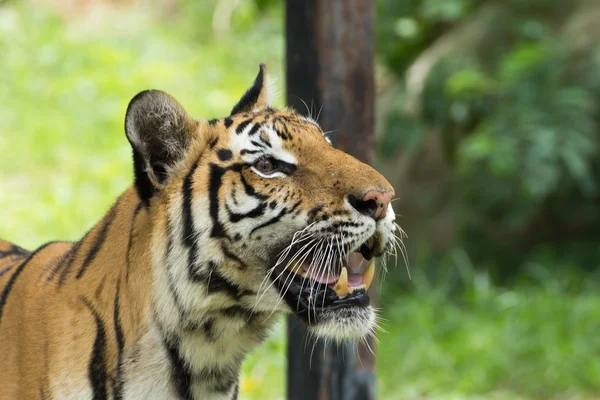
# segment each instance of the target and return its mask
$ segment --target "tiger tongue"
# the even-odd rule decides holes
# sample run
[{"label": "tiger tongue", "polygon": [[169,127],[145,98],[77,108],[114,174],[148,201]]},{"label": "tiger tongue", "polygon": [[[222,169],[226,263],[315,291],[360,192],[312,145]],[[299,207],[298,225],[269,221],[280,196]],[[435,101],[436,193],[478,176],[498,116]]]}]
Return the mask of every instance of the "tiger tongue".
[{"label": "tiger tongue", "polygon": [[321,269],[315,267],[308,262],[304,262],[300,267],[305,271],[308,276],[319,283],[332,284],[338,281],[339,276],[330,272],[325,272]]},{"label": "tiger tongue", "polygon": [[351,288],[360,287],[363,283],[363,274],[359,273],[355,273],[349,272],[349,268],[343,267],[339,278],[333,288],[339,298],[345,297],[351,290]]},{"label": "tiger tongue", "polygon": [[349,259],[346,265],[342,267],[338,276],[326,273],[314,267],[311,263],[306,261],[300,264],[296,263],[289,266],[288,269],[301,276],[310,278],[318,283],[327,284],[335,291],[339,298],[343,298],[355,290],[360,289],[368,290],[373,280],[375,267],[375,260],[371,259],[363,272],[359,272],[362,270],[362,261]]}]

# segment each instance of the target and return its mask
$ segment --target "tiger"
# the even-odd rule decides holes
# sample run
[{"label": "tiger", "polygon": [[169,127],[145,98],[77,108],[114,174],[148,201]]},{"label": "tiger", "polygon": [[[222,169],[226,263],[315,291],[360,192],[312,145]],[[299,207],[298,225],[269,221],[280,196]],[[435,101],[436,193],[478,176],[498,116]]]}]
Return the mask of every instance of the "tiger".
[{"label": "tiger", "polygon": [[368,293],[375,273],[376,260],[392,252],[398,228],[391,202],[396,193],[388,181],[370,166],[335,148],[315,120],[289,108],[275,108],[271,103],[270,79],[261,63],[257,77],[226,118],[206,120],[192,118],[172,96],[159,90],[144,90],[131,99],[125,114],[124,131],[133,153],[133,184],[119,196],[102,219],[77,242],[52,241],[32,251],[0,240],[0,399],[238,399],[241,365],[246,355],[266,338],[280,314],[298,315],[313,336],[344,342],[363,339],[374,333],[377,317]]}]

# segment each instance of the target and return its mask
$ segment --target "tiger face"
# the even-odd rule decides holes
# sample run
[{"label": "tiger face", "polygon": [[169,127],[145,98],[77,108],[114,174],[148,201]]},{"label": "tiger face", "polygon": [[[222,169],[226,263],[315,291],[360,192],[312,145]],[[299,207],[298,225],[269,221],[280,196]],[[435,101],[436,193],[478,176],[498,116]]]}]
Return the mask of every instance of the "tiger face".
[{"label": "tiger face", "polygon": [[[169,270],[158,278],[170,283],[184,309],[203,311],[234,306],[261,313],[284,312],[297,314],[315,334],[340,340],[365,337],[375,327],[375,315],[367,292],[375,274],[375,260],[393,249],[395,230],[395,215],[390,202],[395,192],[384,177],[369,166],[334,147],[316,122],[289,110],[276,110],[269,105],[266,69],[262,66],[253,85],[233,109],[229,117],[207,121],[194,121],[172,97],[160,91],[143,91],[130,102],[126,118],[126,134],[133,148],[137,191],[150,209],[167,218],[159,224],[166,235],[156,234],[152,251],[155,267]],[[169,315],[171,304],[158,298],[157,303],[162,315]],[[219,289],[225,294],[208,302],[203,294],[216,295]]]}]

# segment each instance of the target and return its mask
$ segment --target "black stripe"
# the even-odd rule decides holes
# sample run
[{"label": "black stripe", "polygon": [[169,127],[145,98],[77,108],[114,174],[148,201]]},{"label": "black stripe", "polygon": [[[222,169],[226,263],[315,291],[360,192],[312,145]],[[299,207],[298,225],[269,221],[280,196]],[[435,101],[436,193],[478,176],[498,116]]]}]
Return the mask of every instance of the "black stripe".
[{"label": "black stripe", "polygon": [[193,191],[193,176],[199,165],[200,160],[198,159],[194,164],[186,176],[184,180],[182,188],[183,204],[182,208],[183,218],[183,222],[182,239],[183,243],[188,250],[188,275],[190,279],[195,280],[195,269],[197,249],[197,243],[194,239],[194,223],[192,211]]},{"label": "black stripe", "polygon": [[222,376],[217,379],[217,381],[212,385],[211,385],[213,390],[219,393],[220,393],[224,394],[228,392],[232,389],[232,385],[236,382],[236,378],[232,376]]},{"label": "black stripe", "polygon": [[205,367],[194,374],[195,378],[200,382],[204,383],[213,390],[220,393],[226,393],[230,391],[237,378],[233,368]]},{"label": "black stripe", "polygon": [[276,133],[281,139],[286,140],[290,140],[292,137],[285,122],[279,121],[280,123],[280,125],[283,130],[282,130],[275,128],[275,131]]},{"label": "black stripe", "polygon": [[30,255],[30,252],[15,245],[10,244],[11,248],[8,250],[4,251],[0,251],[0,258],[11,256],[26,257]]},{"label": "black stripe", "polygon": [[261,129],[263,125],[259,123],[255,123],[248,133],[249,136],[253,136],[254,135]]},{"label": "black stripe", "polygon": [[169,290],[176,306],[179,312],[180,318],[183,319],[185,315],[185,310],[182,303],[178,293],[175,288],[173,281],[172,272],[172,267],[169,261],[170,252],[172,248],[173,243],[171,223],[168,219],[167,224],[167,230],[166,234],[167,238],[167,253],[165,257],[164,263],[167,268],[167,274]]},{"label": "black stripe", "polygon": [[236,133],[239,135],[243,133],[243,132],[246,128],[252,121],[252,119],[247,119],[249,120],[242,121],[236,128]]},{"label": "black stripe", "polygon": [[113,387],[113,392],[114,400],[123,400],[123,355],[125,339],[120,320],[120,309],[119,311],[120,304],[119,300],[120,292],[120,279],[117,283],[117,288],[114,303],[113,320],[117,346],[117,364]]},{"label": "black stripe", "polygon": [[221,248],[225,256],[230,259],[238,263],[240,269],[246,269],[249,267],[248,266],[226,248],[224,244],[223,245],[222,243]]},{"label": "black stripe", "polygon": [[229,218],[232,223],[236,223],[246,218],[256,218],[263,215],[265,210],[267,206],[267,203],[262,203],[258,205],[258,206],[246,213],[237,213],[233,212],[226,206],[229,213]]},{"label": "black stripe", "polygon": [[89,378],[94,393],[93,400],[104,400],[108,398],[107,387],[106,385],[108,376],[106,366],[106,361],[104,357],[106,349],[106,332],[104,324],[100,317],[89,300],[84,297],[80,298],[93,315],[96,323],[96,337],[94,342],[92,355],[90,361],[88,370]]},{"label": "black stripe", "polygon": [[2,319],[3,311],[4,307],[7,301],[9,295],[14,285],[17,278],[21,274],[28,263],[39,253],[44,249],[52,244],[57,242],[48,242],[34,251],[30,256],[21,263],[10,278],[6,285],[3,289],[2,293],[0,297],[0,324]]},{"label": "black stripe", "polygon": [[224,119],[224,122],[225,128],[228,128],[232,125],[233,121],[231,118],[228,117]]},{"label": "black stripe", "polygon": [[239,318],[244,320],[250,322],[260,314],[254,312],[250,309],[240,306],[232,306],[221,310],[220,311],[222,314],[230,318]]},{"label": "black stripe", "polygon": [[240,155],[251,154],[261,153],[263,151],[261,150],[251,150],[243,149],[240,151]]},{"label": "black stripe", "polygon": [[7,267],[2,270],[0,270],[0,277],[1,277],[13,268],[13,267],[17,264],[13,265]]},{"label": "black stripe", "polygon": [[302,200],[299,200],[299,201],[295,203],[289,211],[290,213],[294,211],[299,207],[302,202]]},{"label": "black stripe", "polygon": [[140,211],[142,207],[142,201],[136,207],[133,214],[131,222],[131,226],[128,239],[128,244],[126,254],[126,282],[128,282],[130,267],[130,253],[132,245],[133,234],[136,224],[136,218]]},{"label": "black stripe", "polygon": [[89,266],[94,260],[106,239],[107,234],[111,224],[116,216],[116,212],[118,201],[111,208],[105,218],[102,226],[100,231],[96,237],[93,244],[87,254],[76,276],[76,279],[80,279],[83,275]]},{"label": "black stripe", "polygon": [[265,222],[255,227],[251,230],[250,235],[256,231],[265,227],[276,223],[281,220],[281,219],[284,215],[288,213],[288,209],[284,208],[276,216]]},{"label": "black stripe", "polygon": [[235,300],[239,300],[244,295],[252,294],[254,292],[247,290],[243,290],[237,285],[231,282],[217,271],[217,267],[214,262],[210,261],[209,263],[210,271],[208,274],[207,290],[208,294],[218,293],[221,292],[226,292],[231,298]]},{"label": "black stripe", "polygon": [[63,285],[65,281],[67,276],[71,270],[74,262],[76,258],[78,250],[89,234],[89,230],[84,237],[80,241],[75,243],[74,245],[69,251],[57,265],[48,278],[48,280],[52,280],[59,270],[63,269],[62,270],[58,283],[59,287]]},{"label": "black stripe", "polygon": [[179,396],[183,400],[192,400],[193,396],[191,391],[192,375],[189,370],[180,354],[177,341],[169,341],[163,338],[163,343],[166,349],[170,359],[172,368],[171,380]]},{"label": "black stripe", "polygon": [[[56,275],[64,265],[72,250],[76,243],[75,243],[55,264],[51,269],[48,276],[46,277],[46,281],[49,282],[53,280],[56,276]],[[66,243],[68,242],[64,242],[62,243]]]},{"label": "black stripe", "polygon": [[269,139],[267,135],[265,134],[261,134],[260,137],[261,142],[268,146],[270,148],[272,147]]},{"label": "black stripe", "polygon": [[218,338],[214,329],[214,319],[210,318],[205,319],[207,320],[195,321],[186,321],[184,325],[183,330],[189,332],[194,332],[194,333],[202,331],[205,335],[207,340],[211,342],[217,342]]},{"label": "black stripe", "polygon": [[258,142],[254,140],[251,140],[250,143],[257,147],[263,148],[267,147],[261,142]]},{"label": "black stripe", "polygon": [[218,193],[222,183],[222,178],[227,169],[224,169],[214,164],[210,164],[209,191],[209,211],[212,221],[212,226],[211,237],[225,237],[226,235],[223,227],[219,220],[219,204]]},{"label": "black stripe", "polygon": [[[228,171],[240,172],[246,165],[241,163],[233,164],[226,168],[225,169],[213,163],[209,164],[210,169],[209,186],[209,211],[213,224],[211,234],[212,237],[228,237],[226,234],[223,226],[219,220],[219,202],[218,193],[222,183],[223,175]],[[244,187],[246,194],[260,200],[265,200],[269,197],[256,192],[255,190],[246,180],[242,174],[240,174],[240,179]]]},{"label": "black stripe", "polygon": [[199,159],[198,159],[187,174],[183,182],[182,190],[183,200],[183,206],[182,210],[183,216],[183,235],[182,240],[186,247],[190,248],[194,242],[194,224],[192,212],[192,202],[193,198],[192,194],[193,190],[193,176],[199,165]]},{"label": "black stripe", "polygon": [[216,145],[218,143],[219,139],[220,138],[216,137],[212,139],[209,144],[210,149],[213,149]]},{"label": "black stripe", "polygon": [[311,221],[316,218],[317,214],[325,208],[325,205],[321,204],[313,208],[308,212],[309,222],[313,222]]},{"label": "black stripe", "polygon": [[210,318],[203,323],[202,327],[205,333],[205,335],[208,341],[214,342],[218,339],[215,334],[214,329],[214,320]]},{"label": "black stripe", "polygon": [[242,183],[245,190],[245,193],[250,196],[254,197],[260,200],[265,200],[269,198],[270,197],[256,192],[254,188],[249,184],[248,183],[245,178],[241,173],[240,178],[240,179]]},{"label": "black stripe", "polygon": [[232,400],[238,400],[239,398],[239,380],[237,380],[235,386]]},{"label": "black stripe", "polygon": [[205,279],[201,275],[197,270],[196,265],[196,257],[198,252],[197,243],[193,242],[189,250],[188,255],[188,276],[190,280],[195,281],[202,281]]},{"label": "black stripe", "polygon": [[146,207],[149,207],[150,200],[157,190],[151,182],[145,169],[146,164],[143,157],[140,152],[134,149],[133,152],[134,174],[136,191],[137,191],[138,195]]}]

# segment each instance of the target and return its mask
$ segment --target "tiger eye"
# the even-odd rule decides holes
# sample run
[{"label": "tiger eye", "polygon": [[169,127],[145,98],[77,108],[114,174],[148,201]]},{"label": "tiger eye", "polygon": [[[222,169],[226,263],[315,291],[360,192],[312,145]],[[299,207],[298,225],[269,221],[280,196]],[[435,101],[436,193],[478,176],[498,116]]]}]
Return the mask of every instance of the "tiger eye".
[{"label": "tiger eye", "polygon": [[264,157],[266,158],[264,158],[259,159],[255,165],[255,168],[260,172],[264,173],[268,173],[272,172],[275,168],[275,165],[273,159]]}]

